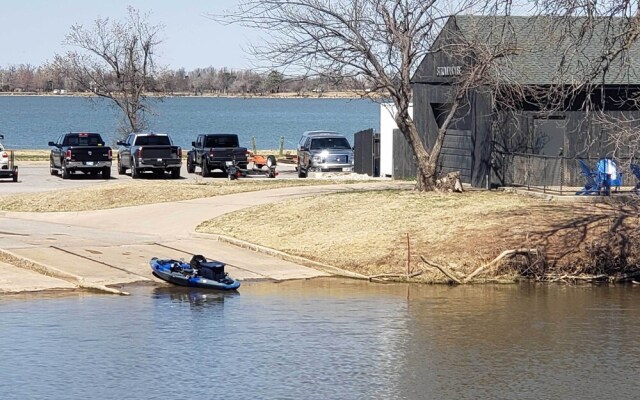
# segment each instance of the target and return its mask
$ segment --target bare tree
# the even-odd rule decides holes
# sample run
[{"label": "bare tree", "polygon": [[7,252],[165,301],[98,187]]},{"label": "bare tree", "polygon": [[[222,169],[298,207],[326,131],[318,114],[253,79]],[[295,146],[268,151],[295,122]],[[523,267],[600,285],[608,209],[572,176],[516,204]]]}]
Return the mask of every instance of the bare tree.
[{"label": "bare tree", "polygon": [[[434,190],[436,182],[437,163],[441,146],[441,137],[430,148],[423,142],[409,113],[409,107],[412,99],[411,78],[416,66],[428,51],[447,18],[451,15],[449,1],[429,0],[258,0],[245,0],[235,9],[211,18],[226,23],[234,23],[253,28],[269,31],[270,37],[265,44],[251,48],[254,55],[271,63],[271,68],[286,68],[302,71],[309,75],[336,76],[342,79],[353,77],[363,78],[372,85],[370,94],[377,92],[388,95],[396,107],[395,121],[412,149],[418,172],[417,190]],[[484,1],[464,0],[457,3],[457,12],[470,11]]]},{"label": "bare tree", "polygon": [[[572,96],[582,93],[582,108],[590,112],[591,120],[599,129],[592,129],[594,136],[587,139],[593,143],[600,141],[599,150],[609,156],[637,159],[640,148],[640,92],[637,87],[640,80],[640,71],[637,66],[638,55],[640,51],[640,11],[638,2],[629,0],[604,0],[596,2],[578,2],[567,0],[552,1],[545,0],[539,5],[549,12],[555,13],[569,21],[562,27],[556,27],[556,33],[560,36],[571,37],[573,45],[565,51],[567,60],[564,64],[563,73],[576,71],[575,65],[579,64],[577,83],[571,88]],[[591,49],[589,61],[584,62],[585,47]]]},{"label": "bare tree", "polygon": [[65,44],[79,48],[64,55],[56,55],[52,64],[61,73],[72,79],[79,87],[100,97],[111,100],[124,113],[120,129],[122,134],[144,130],[146,126],[145,112],[149,112],[149,100],[146,94],[150,81],[158,71],[155,62],[155,50],[161,42],[160,35],[163,29],[162,25],[153,25],[148,20],[148,15],[141,15],[138,10],[129,6],[126,21],[113,21],[109,19],[97,19],[91,28],[86,28],[81,25],[73,25],[65,40]]}]

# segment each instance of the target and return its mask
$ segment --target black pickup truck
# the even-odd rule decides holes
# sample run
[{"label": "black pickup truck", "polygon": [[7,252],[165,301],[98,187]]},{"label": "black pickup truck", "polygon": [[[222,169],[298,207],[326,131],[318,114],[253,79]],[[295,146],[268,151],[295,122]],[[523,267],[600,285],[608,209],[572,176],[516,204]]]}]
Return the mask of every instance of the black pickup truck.
[{"label": "black pickup truck", "polygon": [[201,173],[203,177],[210,176],[212,170],[217,169],[226,173],[227,165],[233,165],[246,170],[248,163],[248,152],[247,148],[239,146],[238,136],[234,134],[200,134],[192,144],[193,148],[188,152],[187,159],[187,173],[194,173],[197,165],[201,168]]},{"label": "black pickup truck", "polygon": [[118,157],[118,173],[123,176],[129,168],[131,171],[131,177],[135,179],[139,178],[141,173],[145,171],[152,171],[158,176],[162,176],[166,172],[170,172],[172,178],[176,179],[180,177],[180,172],[182,160],[182,151],[180,147],[174,145],[170,137],[166,134],[144,133],[133,133],[128,135],[126,140],[116,142],[119,146]]},{"label": "black pickup truck", "polygon": [[109,179],[111,175],[112,155],[112,149],[106,145],[99,133],[72,133],[63,134],[59,136],[56,141],[51,141],[47,144],[52,147],[50,155],[50,175],[56,175],[60,172],[63,179],[68,179],[74,172],[78,171],[88,174],[95,174],[100,173],[104,179]]}]

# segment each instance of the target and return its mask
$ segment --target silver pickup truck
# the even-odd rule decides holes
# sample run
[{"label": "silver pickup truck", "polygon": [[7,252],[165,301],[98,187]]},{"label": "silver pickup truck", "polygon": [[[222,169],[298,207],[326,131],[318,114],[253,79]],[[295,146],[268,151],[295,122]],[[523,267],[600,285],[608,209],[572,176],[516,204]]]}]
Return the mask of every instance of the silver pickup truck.
[{"label": "silver pickup truck", "polygon": [[128,135],[126,140],[116,142],[119,146],[118,157],[118,173],[123,176],[129,168],[131,171],[131,177],[135,179],[139,178],[141,173],[147,171],[151,171],[158,177],[163,176],[165,172],[170,172],[172,178],[176,179],[180,177],[180,173],[182,160],[182,149],[178,146],[174,146],[172,141],[168,134],[143,133],[133,133]]},{"label": "silver pickup truck", "polygon": [[354,163],[353,156],[353,150],[347,138],[343,135],[336,132],[322,131],[312,131],[303,133],[297,150],[298,160],[298,176],[306,179],[308,172],[352,172]]}]

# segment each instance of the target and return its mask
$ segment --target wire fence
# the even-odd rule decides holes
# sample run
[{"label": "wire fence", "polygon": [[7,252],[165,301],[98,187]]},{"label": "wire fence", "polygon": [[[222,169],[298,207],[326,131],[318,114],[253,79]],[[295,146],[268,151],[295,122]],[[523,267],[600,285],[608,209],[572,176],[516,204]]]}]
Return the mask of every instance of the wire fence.
[{"label": "wire fence", "polygon": [[[530,190],[562,195],[574,195],[582,189],[587,182],[578,160],[582,160],[593,169],[602,157],[579,157],[549,156],[521,153],[497,153],[494,162],[494,169],[499,178],[500,183],[505,186],[520,187]],[[630,165],[640,162],[636,159],[626,158],[614,158],[619,170],[622,174],[622,185],[618,190],[622,192],[635,190],[638,180],[631,170]]]}]

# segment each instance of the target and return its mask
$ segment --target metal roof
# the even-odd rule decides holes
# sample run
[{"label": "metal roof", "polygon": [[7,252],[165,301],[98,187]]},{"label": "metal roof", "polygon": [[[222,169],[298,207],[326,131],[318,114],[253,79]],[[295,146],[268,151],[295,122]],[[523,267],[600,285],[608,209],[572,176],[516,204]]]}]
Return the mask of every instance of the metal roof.
[{"label": "metal roof", "polygon": [[481,49],[484,45],[489,52],[502,48],[515,49],[515,54],[497,60],[491,72],[499,80],[530,85],[566,84],[587,81],[593,84],[622,85],[640,85],[640,44],[634,42],[626,52],[620,54],[604,69],[603,55],[609,54],[620,46],[620,39],[632,22],[622,18],[595,18],[589,19],[582,17],[526,16],[492,17],[484,16],[463,15],[452,17],[452,24],[447,23],[444,29],[454,29],[476,49]]}]

